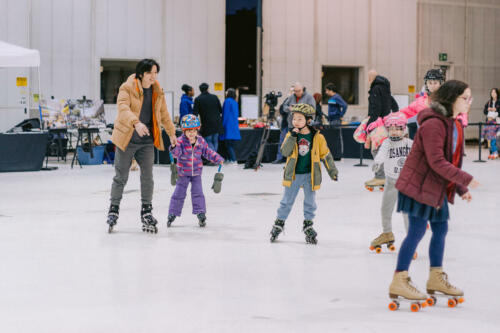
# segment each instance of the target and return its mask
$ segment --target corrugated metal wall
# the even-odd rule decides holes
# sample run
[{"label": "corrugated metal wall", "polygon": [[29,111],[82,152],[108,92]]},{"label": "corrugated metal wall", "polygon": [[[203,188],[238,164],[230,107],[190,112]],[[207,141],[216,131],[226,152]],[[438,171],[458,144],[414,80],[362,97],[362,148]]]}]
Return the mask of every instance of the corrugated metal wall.
[{"label": "corrugated metal wall", "polygon": [[400,94],[408,94],[408,86],[416,83],[416,31],[417,9],[416,0],[338,0],[334,1],[324,0],[303,1],[299,0],[274,0],[264,2],[263,14],[264,22],[264,68],[263,86],[264,92],[275,89],[286,91],[292,82],[301,81],[310,93],[321,92],[321,76],[322,66],[345,66],[360,67],[359,82],[360,103],[356,106],[350,106],[349,115],[366,115],[368,86],[366,74],[369,69],[374,68],[382,75],[388,77],[391,81],[393,93]]},{"label": "corrugated metal wall", "polygon": [[[213,82],[224,82],[225,72],[225,0],[77,0],[0,0],[0,39],[15,44],[40,50],[42,91],[45,96],[53,95],[60,98],[76,98],[85,95],[89,98],[100,98],[100,59],[131,59],[154,58],[160,62],[161,68],[159,80],[165,91],[175,91],[174,105],[178,107],[182,84],[187,83],[196,87],[202,82],[207,82],[213,87]],[[0,106],[16,106],[18,102],[15,77],[28,74],[28,70],[0,70]],[[2,124],[13,120],[4,117],[6,110],[0,117],[0,131],[11,126]],[[36,72],[32,71],[31,82],[37,79]]]},{"label": "corrugated metal wall", "polygon": [[[418,32],[419,38],[418,61],[418,81],[422,81],[426,71],[432,67],[440,65],[450,66],[451,72],[449,77],[467,82],[471,88],[474,99],[469,119],[474,122],[484,120],[483,107],[489,97],[490,88],[500,86],[500,27],[500,1],[496,0],[419,0],[418,7]],[[438,53],[448,53],[448,62],[439,62]],[[477,128],[469,128],[468,136],[477,135]]]}]

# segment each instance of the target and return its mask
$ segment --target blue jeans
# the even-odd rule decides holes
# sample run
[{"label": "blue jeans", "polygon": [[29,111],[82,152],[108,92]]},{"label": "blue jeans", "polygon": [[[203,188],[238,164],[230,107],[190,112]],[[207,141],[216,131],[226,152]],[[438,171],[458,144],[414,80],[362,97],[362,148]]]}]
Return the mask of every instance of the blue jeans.
[{"label": "blue jeans", "polygon": [[237,161],[236,156],[234,149],[235,140],[226,140],[224,141],[229,155],[229,159],[227,160],[230,162],[235,162]]},{"label": "blue jeans", "polygon": [[303,187],[304,195],[304,202],[303,206],[304,212],[304,216],[305,220],[313,220],[315,216],[315,212],[317,208],[315,200],[315,193],[312,189],[311,184],[311,174],[310,173],[306,174],[296,174],[296,177],[289,188],[285,186],[285,190],[284,195],[280,203],[280,206],[277,212],[277,218],[284,221],[286,220],[292,208],[298,193],[301,187]]},{"label": "blue jeans", "polygon": [[[426,231],[427,221],[421,218],[413,216],[409,216],[409,228],[408,233],[401,246],[398,258],[396,271],[406,271],[408,270],[415,251],[420,241],[423,237]],[[430,243],[429,249],[430,267],[442,267],[444,253],[445,241],[448,229],[448,221],[442,221],[430,222],[432,233],[432,237]]]},{"label": "blue jeans", "polygon": [[209,147],[210,148],[216,152],[217,152],[218,148],[218,140],[219,134],[217,133],[204,137]]},{"label": "blue jeans", "polygon": [[280,149],[285,137],[288,132],[288,128],[285,128],[280,130],[280,138],[277,153],[276,160],[280,160],[284,159],[283,155],[281,153],[281,149]]},{"label": "blue jeans", "polygon": [[498,151],[497,144],[497,140],[496,138],[491,140],[490,141],[490,153],[492,153],[492,154]]}]

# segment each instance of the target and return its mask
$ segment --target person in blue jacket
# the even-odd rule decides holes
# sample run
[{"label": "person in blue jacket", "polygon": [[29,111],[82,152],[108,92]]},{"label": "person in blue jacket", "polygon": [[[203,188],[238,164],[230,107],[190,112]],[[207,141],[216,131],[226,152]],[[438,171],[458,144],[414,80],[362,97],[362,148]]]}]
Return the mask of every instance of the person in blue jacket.
[{"label": "person in blue jacket", "polygon": [[193,112],[193,107],[194,101],[193,103],[194,90],[192,87],[186,84],[183,84],[181,88],[184,92],[184,94],[182,95],[179,109],[180,113],[179,122],[185,115],[194,113]]},{"label": "person in blue jacket", "polygon": [[334,148],[332,152],[334,156],[334,160],[340,160],[343,154],[343,146],[342,129],[341,127],[342,123],[342,119],[345,114],[347,110],[348,105],[344,100],[337,92],[336,86],[332,83],[328,83],[325,87],[325,94],[329,97],[328,102],[328,120],[331,126],[338,131],[338,135],[336,137],[333,144]]},{"label": "person in blue jacket", "polygon": [[328,83],[325,87],[325,93],[329,96],[328,105],[328,119],[331,125],[341,125],[341,119],[345,114],[347,110],[348,106],[341,96],[337,92],[337,87],[332,83]]},{"label": "person in blue jacket", "polygon": [[229,158],[225,161],[232,163],[237,162],[236,155],[234,150],[234,146],[235,142],[241,140],[241,135],[239,129],[238,117],[239,113],[239,109],[238,104],[236,100],[236,92],[234,88],[229,88],[226,93],[226,98],[223,105],[222,120],[224,132],[219,138],[220,141],[224,141],[229,154]]}]

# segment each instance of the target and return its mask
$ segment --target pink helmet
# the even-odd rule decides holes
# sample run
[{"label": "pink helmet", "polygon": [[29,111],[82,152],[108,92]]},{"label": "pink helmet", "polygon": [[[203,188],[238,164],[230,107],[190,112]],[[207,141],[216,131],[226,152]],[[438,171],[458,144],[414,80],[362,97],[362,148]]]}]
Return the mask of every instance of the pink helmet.
[{"label": "pink helmet", "polygon": [[387,116],[384,122],[386,127],[388,128],[391,126],[398,126],[405,127],[407,123],[407,119],[406,119],[405,115],[399,112],[394,112]]}]

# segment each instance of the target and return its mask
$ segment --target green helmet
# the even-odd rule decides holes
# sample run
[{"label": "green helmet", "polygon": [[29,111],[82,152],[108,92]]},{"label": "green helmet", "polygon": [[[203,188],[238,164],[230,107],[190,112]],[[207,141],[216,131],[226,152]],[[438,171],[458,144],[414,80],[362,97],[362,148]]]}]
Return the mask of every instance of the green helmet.
[{"label": "green helmet", "polygon": [[290,110],[292,113],[296,113],[295,112],[303,114],[306,118],[306,119],[310,118],[311,119],[313,118],[316,112],[314,108],[311,105],[303,103],[298,104],[292,105]]}]

